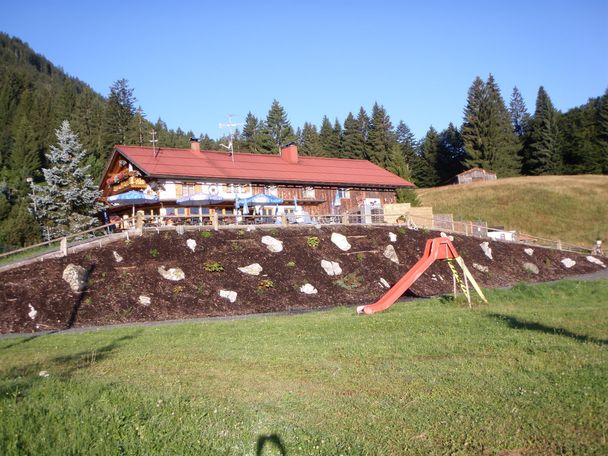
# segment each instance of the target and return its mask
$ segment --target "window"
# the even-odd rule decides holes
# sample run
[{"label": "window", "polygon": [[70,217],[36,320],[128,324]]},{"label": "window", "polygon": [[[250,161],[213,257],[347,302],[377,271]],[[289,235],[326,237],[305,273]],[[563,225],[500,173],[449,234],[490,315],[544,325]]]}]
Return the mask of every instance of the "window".
[{"label": "window", "polygon": [[190,215],[199,215],[199,208],[197,207],[191,207],[190,210]]},{"label": "window", "polygon": [[190,196],[195,194],[196,192],[196,188],[194,183],[184,183],[182,187],[182,196]]},{"label": "window", "polygon": [[177,208],[177,215],[183,216],[186,215],[186,209],[184,208]]},{"label": "window", "polygon": [[314,187],[308,186],[309,187],[305,187],[303,191],[303,197],[306,198],[315,198],[315,191]]},{"label": "window", "polygon": [[175,209],[171,207],[167,207],[169,208],[166,208],[166,215],[169,216],[175,215]]},{"label": "window", "polygon": [[341,188],[337,190],[338,196],[340,198],[349,199],[350,197],[350,190],[342,188]]}]

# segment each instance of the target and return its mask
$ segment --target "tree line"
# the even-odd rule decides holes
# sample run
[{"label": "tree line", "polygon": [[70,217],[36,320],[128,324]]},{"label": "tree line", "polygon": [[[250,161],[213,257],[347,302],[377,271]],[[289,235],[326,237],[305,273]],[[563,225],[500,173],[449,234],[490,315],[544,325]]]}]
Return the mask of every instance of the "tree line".
[{"label": "tree line", "polygon": [[[341,121],[324,116],[319,125],[308,122],[294,130],[285,110],[277,100],[273,101],[265,118],[248,113],[241,130],[236,131],[233,142],[236,151],[254,153],[278,153],[282,145],[296,141],[303,156],[313,156],[366,159],[422,187],[445,184],[459,172],[478,166],[497,173],[499,177],[518,175],[608,173],[608,92],[564,113],[555,109],[545,88],[539,87],[534,113],[529,113],[516,86],[507,105],[493,76],[489,75],[487,79],[475,78],[468,92],[461,126],[450,123],[442,132],[431,126],[423,138],[417,139],[403,120],[394,124],[383,105],[375,103],[369,111],[362,107]],[[172,130],[159,118],[155,123],[148,120],[126,79],[115,81],[106,96],[99,95],[83,82],[70,76],[16,38],[0,33],[0,250],[40,240],[41,229],[30,208],[32,190],[46,184],[44,169],[50,167],[51,147],[58,129],[66,119],[83,147],[82,162],[94,179],[99,179],[115,144],[150,145],[150,131],[154,129],[160,147],[188,147],[193,131]],[[199,134],[202,150],[217,150],[228,138],[211,139],[207,134]],[[414,191],[401,190],[398,195],[400,201],[418,202]]]}]

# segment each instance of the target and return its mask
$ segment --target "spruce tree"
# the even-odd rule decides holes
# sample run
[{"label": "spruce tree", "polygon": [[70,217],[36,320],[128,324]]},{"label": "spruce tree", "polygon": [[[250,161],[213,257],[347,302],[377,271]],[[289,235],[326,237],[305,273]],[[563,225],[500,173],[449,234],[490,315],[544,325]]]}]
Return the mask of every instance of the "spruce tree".
[{"label": "spruce tree", "polygon": [[331,123],[328,117],[324,115],[321,125],[319,133],[319,139],[320,145],[322,152],[322,156],[329,157],[333,157],[337,154],[339,146],[339,141],[340,140],[336,141],[334,128]]},{"label": "spruce tree", "polygon": [[365,156],[365,141],[360,129],[358,121],[354,117],[350,111],[344,122],[343,138],[342,145],[342,158],[363,159]]},{"label": "spruce tree", "polygon": [[50,168],[42,168],[46,185],[34,185],[33,203],[30,207],[33,214],[43,227],[46,234],[53,238],[85,230],[97,225],[99,221],[97,216],[104,206],[97,200],[102,195],[88,173],[88,166],[84,165],[86,153],[83,149],[76,135],[72,131],[67,119],[56,132],[58,146],[50,146],[50,152],[46,155]]},{"label": "spruce tree", "polygon": [[435,168],[439,178],[439,183],[443,184],[464,170],[463,163],[465,156],[463,140],[459,130],[450,122],[449,127],[439,134],[439,146]]},{"label": "spruce tree", "polygon": [[126,79],[119,79],[111,86],[106,109],[105,142],[104,146],[109,150],[116,144],[126,144],[129,131],[135,112],[135,105],[136,99],[133,94],[134,89],[130,88]]},{"label": "spruce tree", "polygon": [[245,123],[243,127],[242,136],[242,146],[244,151],[252,153],[257,153],[255,140],[258,130],[258,126],[259,122],[257,118],[249,111],[245,119]]},{"label": "spruce tree", "polygon": [[544,88],[541,86],[538,92],[534,117],[530,124],[525,147],[523,169],[526,174],[538,175],[549,174],[558,174],[561,170],[561,160],[559,146],[559,133],[557,123],[557,118],[558,114]]},{"label": "spruce tree", "polygon": [[601,173],[608,174],[608,88],[599,101],[599,106],[597,112],[597,137],[596,141],[598,145],[598,154]]},{"label": "spruce tree", "polygon": [[415,159],[417,144],[415,137],[408,126],[402,121],[400,121],[395,131],[396,135],[396,141],[400,146],[406,162],[411,169]]},{"label": "spruce tree", "polygon": [[284,109],[275,98],[267,115],[266,126],[273,141],[276,146],[275,151],[280,153],[282,146],[291,141],[295,141],[295,135],[291,126],[287,118],[287,115]]},{"label": "spruce tree", "polygon": [[323,152],[320,141],[319,135],[315,125],[307,122],[305,122],[301,133],[300,146],[299,153],[304,156],[321,156]]},{"label": "spruce tree", "polygon": [[530,116],[528,112],[524,101],[519,89],[515,86],[512,93],[510,103],[509,109],[513,131],[519,138],[523,138],[526,131],[527,125],[530,119]]},{"label": "spruce tree", "polygon": [[431,125],[424,139],[419,146],[419,150],[415,165],[412,170],[412,175],[415,184],[421,187],[431,187],[437,185],[440,181],[439,175],[437,171],[437,166],[438,156],[440,152],[440,139],[436,130]]},{"label": "spruce tree", "polygon": [[[388,170],[400,177],[411,182],[412,178],[410,169],[405,160],[402,149],[399,144],[394,144],[391,148],[389,158]],[[397,203],[409,203],[415,207],[421,205],[416,193],[415,189],[406,188],[408,189],[401,188],[396,191]]]},{"label": "spruce tree", "polygon": [[382,167],[387,167],[391,148],[396,142],[390,118],[383,107],[376,102],[373,107],[371,119],[367,139],[367,158],[374,163]]}]

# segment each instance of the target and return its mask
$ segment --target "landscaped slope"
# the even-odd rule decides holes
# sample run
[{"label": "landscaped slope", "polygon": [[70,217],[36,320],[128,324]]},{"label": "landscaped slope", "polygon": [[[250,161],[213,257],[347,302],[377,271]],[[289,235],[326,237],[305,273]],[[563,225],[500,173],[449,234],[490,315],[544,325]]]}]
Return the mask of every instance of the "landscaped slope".
[{"label": "landscaped slope", "polygon": [[490,226],[502,226],[536,236],[548,238],[590,247],[597,238],[608,240],[608,176],[589,175],[577,176],[544,176],[507,178],[492,182],[455,186],[449,186],[419,190],[419,195],[424,205],[433,206],[434,213],[450,213],[468,220],[486,220]]},{"label": "landscaped slope", "polygon": [[[48,260],[0,273],[0,332],[24,332],[136,321],[149,321],[330,307],[340,305],[352,306],[373,303],[414,265],[422,255],[426,241],[440,233],[408,230],[402,227],[336,226],[322,227],[291,227],[280,229],[189,231],[181,235],[174,231],[148,232],[142,236],[56,259]],[[527,254],[523,245],[491,242],[492,259],[479,247],[483,240],[459,236],[454,239],[454,245],[482,286],[499,287],[525,281],[534,282],[557,279],[565,276],[596,271],[603,268],[580,255],[538,248]],[[453,283],[448,266],[443,262],[437,262],[411,287],[410,292],[419,297],[452,292]],[[69,263],[87,270],[88,278],[84,293],[73,292],[63,278]],[[272,253],[263,242],[266,235],[283,241],[283,250]],[[345,252],[331,241],[333,233],[345,235],[352,248]],[[256,263],[263,269],[258,275],[249,275],[238,269]],[[322,266],[323,260],[340,268],[337,275],[329,275]],[[399,263],[389,260],[384,254],[389,245],[396,251]],[[181,272],[174,274],[175,281],[164,277],[169,270],[178,268]],[[568,257],[576,263],[568,268],[561,262]],[[301,289],[308,284],[307,290],[317,289],[315,294],[305,294]],[[223,289],[227,297],[219,295]]]}]

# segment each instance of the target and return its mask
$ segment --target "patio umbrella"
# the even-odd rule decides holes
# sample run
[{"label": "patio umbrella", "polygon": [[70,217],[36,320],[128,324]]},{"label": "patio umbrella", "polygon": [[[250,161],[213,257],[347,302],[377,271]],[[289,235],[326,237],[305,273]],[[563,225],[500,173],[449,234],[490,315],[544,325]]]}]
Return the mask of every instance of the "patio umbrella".
[{"label": "patio umbrella", "polygon": [[250,205],[270,205],[279,204],[283,203],[283,199],[280,198],[273,195],[263,194],[265,193],[261,193],[245,199],[243,201]]},{"label": "patio umbrella", "polygon": [[294,212],[297,212],[298,208],[297,201],[297,196],[294,196]]},{"label": "patio umbrella", "polygon": [[131,205],[133,210],[133,216],[136,214],[134,209],[135,205],[149,204],[153,204],[159,201],[158,196],[152,194],[147,194],[141,191],[132,190],[127,192],[115,195],[109,196],[107,199],[108,202],[114,206],[126,206]]},{"label": "patio umbrella", "polygon": [[243,210],[243,215],[249,215],[250,211],[249,210],[249,205],[248,207],[247,199],[243,199],[245,200],[242,200]]},{"label": "patio umbrella", "polygon": [[212,204],[216,204],[221,203],[225,201],[222,196],[203,193],[196,193],[196,194],[184,196],[176,200],[176,203],[183,206],[204,206]]}]

